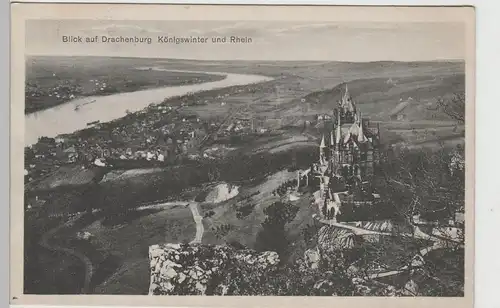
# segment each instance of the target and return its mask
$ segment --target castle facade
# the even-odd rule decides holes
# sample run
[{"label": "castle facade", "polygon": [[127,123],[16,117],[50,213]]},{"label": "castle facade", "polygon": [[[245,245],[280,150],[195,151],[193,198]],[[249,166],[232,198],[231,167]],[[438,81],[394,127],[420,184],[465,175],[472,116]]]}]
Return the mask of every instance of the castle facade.
[{"label": "castle facade", "polygon": [[350,94],[346,85],[344,94],[333,111],[332,123],[327,132],[322,135],[318,150],[318,162],[313,164],[310,169],[298,174],[298,187],[304,184],[318,186],[318,190],[314,193],[315,201],[323,218],[335,220],[342,211],[351,210],[356,207],[371,205],[375,202],[378,196],[371,188],[371,184],[375,168],[379,161],[380,138],[378,128],[376,134],[368,128],[369,120],[363,118]]}]

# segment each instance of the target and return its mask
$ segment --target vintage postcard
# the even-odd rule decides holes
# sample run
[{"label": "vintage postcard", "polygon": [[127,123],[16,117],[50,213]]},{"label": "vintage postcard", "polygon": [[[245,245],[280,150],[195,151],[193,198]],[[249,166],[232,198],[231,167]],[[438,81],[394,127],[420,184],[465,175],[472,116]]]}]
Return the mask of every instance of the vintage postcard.
[{"label": "vintage postcard", "polygon": [[472,307],[474,211],[474,127],[475,13],[472,7],[386,7],[39,4],[12,4],[11,201],[11,304],[175,306],[180,307],[291,307],[295,305],[399,307]]}]

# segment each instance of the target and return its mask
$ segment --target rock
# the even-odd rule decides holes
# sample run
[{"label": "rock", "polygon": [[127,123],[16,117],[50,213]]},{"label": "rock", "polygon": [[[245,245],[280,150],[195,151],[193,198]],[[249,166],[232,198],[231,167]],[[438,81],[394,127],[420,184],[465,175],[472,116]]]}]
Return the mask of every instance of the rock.
[{"label": "rock", "polygon": [[238,195],[239,191],[239,187],[225,183],[221,183],[214,187],[211,192],[209,192],[207,196],[205,201],[207,202],[214,203],[219,203],[230,199],[233,198]]},{"label": "rock", "polygon": [[162,250],[160,249],[159,245],[154,245],[149,248],[149,255],[150,259],[152,259],[156,258],[162,254]]},{"label": "rock", "polygon": [[414,267],[422,267],[425,263],[425,261],[422,256],[418,255],[417,255],[412,259],[411,264],[411,266]]},{"label": "rock", "polygon": [[159,287],[157,284],[153,283],[152,282],[150,286],[149,293],[150,295],[154,294]]},{"label": "rock", "polygon": [[160,271],[162,267],[162,263],[164,262],[159,262],[157,259],[156,264],[153,271],[158,274]]},{"label": "rock", "polygon": [[168,281],[165,285],[165,289],[168,291],[170,291],[174,289],[174,286],[169,282]]},{"label": "rock", "polygon": [[199,282],[196,283],[196,288],[201,294],[205,294],[206,288],[206,286]]},{"label": "rock", "polygon": [[405,285],[402,292],[405,295],[410,296],[414,296],[418,295],[418,286],[415,281],[411,280],[405,284]]},{"label": "rock", "polygon": [[305,261],[308,267],[309,267],[312,269],[317,269],[319,265],[319,263],[321,259],[320,253],[319,253],[318,249],[309,249],[305,251],[304,256]]},{"label": "rock", "polygon": [[177,272],[171,267],[167,267],[169,268],[163,268],[160,270],[162,277],[167,279],[171,279],[177,276]]},{"label": "rock", "polygon": [[[156,245],[150,247],[150,257],[151,273],[149,294],[158,295],[197,295],[210,293],[206,295],[243,295],[250,291],[240,288],[240,285],[262,286],[259,279],[278,269],[279,257],[275,252],[267,252],[259,253],[250,249],[238,250],[229,246],[208,246],[196,244],[190,245],[177,245],[168,244],[160,246]],[[213,257],[207,258],[207,252]],[[165,259],[164,263],[160,259]]]},{"label": "rock", "polygon": [[178,278],[178,282],[181,283],[186,279],[186,275],[183,273],[179,273]]},{"label": "rock", "polygon": [[352,276],[356,275],[359,271],[359,269],[354,265],[352,265],[347,268],[347,274]]}]

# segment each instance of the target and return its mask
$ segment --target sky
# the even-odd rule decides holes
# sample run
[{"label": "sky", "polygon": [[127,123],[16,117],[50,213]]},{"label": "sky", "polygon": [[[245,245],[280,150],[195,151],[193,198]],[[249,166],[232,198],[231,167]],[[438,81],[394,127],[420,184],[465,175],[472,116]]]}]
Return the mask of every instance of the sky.
[{"label": "sky", "polygon": [[[448,22],[436,23],[363,23],[359,22],[341,23],[316,21],[312,22],[268,21],[125,21],[109,20],[105,21],[87,20],[29,20],[26,24],[26,55],[106,56],[165,58],[208,60],[329,61],[348,61],[361,62],[391,60],[396,61],[462,60],[465,56],[465,24]],[[63,43],[62,36],[72,36],[92,37],[101,36],[148,37],[152,38],[152,44],[112,43]],[[206,44],[165,44],[157,43],[157,36],[174,36],[181,37],[198,36],[210,38]],[[211,44],[211,37],[228,37],[233,36],[252,38],[252,43],[228,44]]]}]

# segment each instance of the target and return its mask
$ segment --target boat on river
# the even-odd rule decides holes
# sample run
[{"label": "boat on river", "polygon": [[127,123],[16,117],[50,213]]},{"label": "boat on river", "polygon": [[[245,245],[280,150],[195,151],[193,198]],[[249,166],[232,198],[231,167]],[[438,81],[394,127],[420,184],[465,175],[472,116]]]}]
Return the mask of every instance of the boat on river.
[{"label": "boat on river", "polygon": [[98,120],[95,121],[87,123],[87,126],[91,126],[97,124],[98,124],[101,122]]}]

